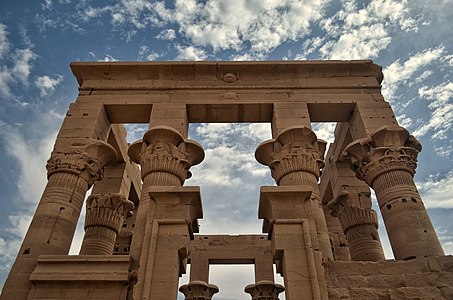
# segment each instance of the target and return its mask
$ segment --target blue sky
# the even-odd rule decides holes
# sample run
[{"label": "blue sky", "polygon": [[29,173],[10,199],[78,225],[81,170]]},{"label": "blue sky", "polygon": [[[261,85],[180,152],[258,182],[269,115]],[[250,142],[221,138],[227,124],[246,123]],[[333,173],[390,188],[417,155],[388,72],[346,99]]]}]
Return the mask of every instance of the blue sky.
[{"label": "blue sky", "polygon": [[[423,146],[415,179],[446,252],[453,255],[453,133],[453,88],[452,77],[453,55],[453,0],[411,1],[376,0],[372,1],[324,1],[320,0],[290,1],[260,0],[155,2],[140,0],[106,1],[44,0],[34,1],[2,0],[0,4],[0,166],[1,209],[0,214],[0,288],[3,283],[46,182],[45,163],[49,156],[56,135],[69,104],[77,98],[77,85],[68,65],[73,61],[211,60],[371,59],[384,67],[383,95],[392,104],[400,123],[419,139]],[[273,184],[268,170],[254,161],[253,153],[259,143],[270,137],[270,124],[192,124],[190,136],[202,144],[206,152],[206,161],[193,169],[194,176],[187,185],[201,185],[205,216],[201,223],[201,233],[258,233],[261,223],[256,219],[259,186]],[[244,286],[253,280],[251,269],[213,267],[211,281],[224,289],[217,299],[249,299],[237,286]],[[331,141],[334,124],[314,124],[318,137]],[[144,133],[144,126],[130,125],[128,140],[133,141]],[[72,252],[76,253],[83,233],[79,227]],[[391,253],[384,236],[384,244],[388,257]],[[234,274],[234,281],[228,280],[228,274]]]}]

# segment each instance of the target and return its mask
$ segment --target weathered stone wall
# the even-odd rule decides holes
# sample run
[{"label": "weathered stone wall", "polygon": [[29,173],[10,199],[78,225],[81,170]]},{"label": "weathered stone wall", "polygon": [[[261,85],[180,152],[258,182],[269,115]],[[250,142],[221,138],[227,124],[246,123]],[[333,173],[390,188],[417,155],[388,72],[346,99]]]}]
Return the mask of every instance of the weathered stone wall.
[{"label": "weathered stone wall", "polygon": [[433,299],[453,299],[453,256],[440,256],[438,257],[423,257],[406,261],[357,262],[348,262],[334,261],[328,262],[325,270],[329,296],[329,299],[416,299],[422,300]]}]

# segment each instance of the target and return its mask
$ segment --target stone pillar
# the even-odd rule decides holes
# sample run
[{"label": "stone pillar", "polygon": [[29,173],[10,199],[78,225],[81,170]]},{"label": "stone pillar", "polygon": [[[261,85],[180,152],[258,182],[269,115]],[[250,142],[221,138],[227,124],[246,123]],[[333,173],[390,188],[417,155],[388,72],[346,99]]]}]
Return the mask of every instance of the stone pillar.
[{"label": "stone pillar", "polygon": [[259,218],[263,220],[263,232],[267,232],[272,246],[273,257],[277,272],[284,277],[285,294],[287,300],[299,300],[303,294],[305,299],[328,299],[323,263],[322,252],[314,250],[316,242],[312,238],[317,236],[313,218],[310,197],[312,192],[311,186],[269,186],[261,187],[261,191],[259,207]]},{"label": "stone pillar", "polygon": [[13,267],[3,289],[1,299],[27,299],[31,284],[29,277],[37,264],[38,255],[64,255],[68,254],[86,193],[95,180],[101,179],[104,165],[116,160],[117,155],[114,149],[107,143],[87,137],[86,139],[72,139],[71,144],[66,146],[67,152],[53,152],[46,166],[48,173],[48,182],[44,191]]},{"label": "stone pillar", "polygon": [[348,201],[349,195],[348,191],[344,191],[334,200],[329,202],[328,206],[331,211],[332,216],[339,218],[341,226],[347,238],[351,259],[355,261],[374,261],[385,260],[385,258],[378,234],[378,221],[376,212],[370,208],[352,207]]},{"label": "stone pillar", "polygon": [[[131,145],[128,152],[131,159],[141,165],[141,174],[143,182],[142,192],[138,209],[130,253],[134,259],[135,263],[134,268],[138,269],[138,281],[134,291],[134,298],[141,299],[154,299],[153,297],[169,299],[173,297],[173,293],[177,293],[177,288],[179,269],[179,264],[185,264],[188,248],[185,244],[192,238],[192,234],[187,231],[188,226],[194,226],[188,231],[197,230],[198,225],[195,219],[188,219],[186,209],[190,213],[193,209],[194,203],[191,196],[181,188],[185,180],[191,176],[189,168],[201,162],[204,157],[204,151],[198,143],[184,138],[179,131],[171,127],[162,125],[153,127],[145,133],[143,140]],[[171,262],[178,266],[175,275],[171,270],[166,274],[159,274],[153,264],[156,251],[167,251],[169,255],[175,250],[177,254],[173,257],[179,262]],[[157,250],[152,248],[161,234],[159,229],[169,225],[175,223],[174,229],[180,233],[179,238],[175,238],[175,243],[165,246],[166,242],[160,243]],[[161,285],[160,289],[151,290],[151,286],[157,284],[159,276],[167,276],[166,282],[171,285],[176,284],[175,289]],[[150,197],[156,193],[158,187],[165,187],[163,192],[159,192],[159,197]],[[173,193],[171,192],[179,187],[181,191]],[[201,217],[201,202],[200,205],[200,212],[197,216]],[[177,210],[181,210],[181,214],[177,214]],[[188,239],[184,243],[182,239]]]},{"label": "stone pillar", "polygon": [[366,138],[360,139],[348,145],[345,150],[345,155],[349,156],[356,169],[356,174],[358,178],[363,180],[375,190],[378,201],[394,255],[397,260],[434,255],[444,255],[443,251],[417,189],[413,180],[415,172],[418,154],[422,148],[419,142],[403,128],[398,126],[384,126]]},{"label": "stone pillar", "polygon": [[324,165],[323,159],[326,146],[326,141],[318,140],[315,134],[310,128],[301,126],[293,126],[281,131],[276,138],[263,142],[257,149],[255,155],[257,161],[264,165],[270,166],[272,176],[279,186],[286,186],[303,185],[310,186],[312,192],[311,199],[312,213],[316,226],[317,240],[319,243],[319,248],[326,259],[333,259],[333,258],[325,216],[320,197],[318,182],[320,174],[320,170]]},{"label": "stone pillar", "polygon": [[266,280],[258,282],[254,284],[247,285],[244,290],[245,292],[250,294],[253,300],[279,300],[278,295],[285,290],[283,286],[279,284],[275,284],[274,282]]},{"label": "stone pillar", "polygon": [[124,220],[134,207],[133,203],[120,194],[96,194],[90,196],[87,200],[86,206],[85,233],[80,252],[80,255],[113,255],[114,244],[124,221]]},{"label": "stone pillar", "polygon": [[187,284],[183,285],[179,288],[179,291],[183,293],[185,297],[185,300],[211,300],[214,294],[218,293],[219,290],[217,286],[212,284],[209,284],[203,281],[192,281]]}]

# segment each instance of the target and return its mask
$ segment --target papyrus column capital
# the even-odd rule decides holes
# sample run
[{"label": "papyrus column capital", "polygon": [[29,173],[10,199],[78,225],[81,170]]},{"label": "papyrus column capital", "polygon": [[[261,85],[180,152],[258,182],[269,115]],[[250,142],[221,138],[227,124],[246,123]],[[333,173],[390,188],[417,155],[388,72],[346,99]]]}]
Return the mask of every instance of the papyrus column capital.
[{"label": "papyrus column capital", "polygon": [[369,208],[359,207],[350,205],[349,200],[349,192],[343,191],[333,200],[328,203],[328,207],[331,211],[331,216],[338,217],[343,231],[347,238],[348,244],[352,259],[358,261],[364,260],[371,261],[377,261],[385,259],[379,237],[378,232],[378,222],[377,213],[373,210]]},{"label": "papyrus column capital", "polygon": [[70,173],[81,177],[91,186],[94,181],[101,180],[103,175],[103,167],[117,159],[117,154],[112,146],[105,142],[89,138],[85,139],[79,139],[74,139],[66,148],[67,150],[63,152],[52,152],[50,159],[47,162],[46,167],[48,174],[48,178],[56,173]]},{"label": "papyrus column capital", "polygon": [[146,132],[143,139],[132,144],[129,149],[128,154],[133,161],[141,165],[142,180],[149,174],[158,172],[171,174],[179,179],[180,183],[183,184],[185,180],[192,176],[188,169],[192,166],[198,164],[204,159],[204,152],[202,146],[194,141],[186,139],[176,130],[168,126],[156,126]]},{"label": "papyrus column capital", "polygon": [[85,234],[80,253],[82,255],[112,255],[114,244],[125,218],[131,215],[134,206],[133,202],[126,199],[126,197],[120,194],[97,194],[93,195],[90,195],[86,202]]},{"label": "papyrus column capital", "polygon": [[187,284],[182,285],[179,289],[179,291],[183,293],[185,295],[185,299],[188,300],[211,300],[214,294],[218,292],[219,290],[217,286],[213,284],[209,284],[203,281],[192,281]]},{"label": "papyrus column capital", "polygon": [[120,230],[125,218],[131,215],[134,208],[134,203],[126,199],[125,195],[117,194],[95,194],[88,197],[86,205],[87,209],[86,212],[85,229],[92,226],[98,226],[110,228],[118,234]]},{"label": "papyrus column capital", "polygon": [[417,157],[422,148],[421,145],[416,138],[409,134],[407,130],[398,126],[386,126],[379,129],[374,133],[365,138],[356,141],[348,145],[345,150],[344,155],[350,158],[356,169],[356,174],[358,178],[365,181],[368,185],[372,186],[375,179],[382,174],[393,171],[404,171],[414,176],[417,165]]},{"label": "papyrus column capital", "polygon": [[323,160],[327,142],[317,139],[316,135],[310,128],[302,126],[294,126],[284,130],[274,139],[268,140],[259,145],[255,153],[256,160],[271,169],[272,176],[279,185],[281,181],[286,176],[296,172],[304,172],[312,174],[317,179],[320,175],[320,170],[324,165]]},{"label": "papyrus column capital", "polygon": [[254,284],[247,285],[244,290],[245,292],[250,294],[253,300],[279,300],[278,295],[285,290],[283,286],[267,280],[263,280],[258,282]]}]

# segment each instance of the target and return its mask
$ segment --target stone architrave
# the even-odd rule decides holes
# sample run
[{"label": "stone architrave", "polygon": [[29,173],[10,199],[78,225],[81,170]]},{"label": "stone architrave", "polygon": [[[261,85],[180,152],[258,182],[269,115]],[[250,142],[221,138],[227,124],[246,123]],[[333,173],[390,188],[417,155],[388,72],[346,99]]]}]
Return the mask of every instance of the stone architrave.
[{"label": "stone architrave", "polygon": [[80,255],[113,255],[114,244],[126,217],[131,215],[131,211],[134,207],[133,203],[120,194],[96,194],[90,196],[87,200],[86,206],[87,206],[85,222],[85,234],[80,251]]},{"label": "stone architrave", "polygon": [[217,286],[213,284],[209,284],[203,281],[192,281],[187,284],[183,285],[179,288],[179,291],[183,293],[185,297],[185,300],[211,300],[214,294],[218,293],[219,291],[218,287]]},{"label": "stone architrave", "polygon": [[434,255],[445,255],[427,213],[413,179],[417,164],[417,157],[422,148],[417,139],[408,133],[407,129],[397,126],[384,126],[366,138],[360,139],[350,144],[346,147],[344,155],[350,158],[356,169],[356,174],[358,178],[364,181],[375,190],[378,202],[393,251],[394,255],[397,260]]},{"label": "stone architrave", "polygon": [[102,141],[88,138],[84,139],[73,139],[66,152],[53,152],[46,166],[48,173],[48,182],[20,250],[17,258],[3,289],[2,299],[26,299],[32,283],[28,279],[36,266],[38,255],[64,255],[68,254],[86,193],[91,186],[93,182],[102,178],[103,168],[106,164],[113,162],[117,159],[117,154],[113,147]]},{"label": "stone architrave", "polygon": [[244,290],[245,292],[250,294],[253,300],[279,300],[278,295],[285,290],[283,286],[267,280],[263,280],[258,282],[254,284],[247,285]]},{"label": "stone architrave", "polygon": [[378,233],[378,221],[376,212],[373,209],[350,206],[348,201],[349,195],[348,191],[343,191],[333,201],[329,202],[328,206],[331,211],[332,216],[339,218],[341,226],[347,238],[351,259],[357,261],[376,261],[385,260],[385,258]]},{"label": "stone architrave", "polygon": [[320,197],[318,182],[320,174],[320,170],[324,165],[323,160],[327,142],[317,139],[316,135],[310,128],[302,126],[293,126],[284,130],[274,139],[266,141],[259,145],[255,153],[255,156],[258,162],[269,167],[271,171],[271,175],[279,186],[286,186],[303,185],[310,186],[312,191],[311,200],[311,208],[316,227],[317,238],[313,239],[319,242],[319,248],[326,259],[333,259],[333,256],[326,221]]}]

